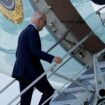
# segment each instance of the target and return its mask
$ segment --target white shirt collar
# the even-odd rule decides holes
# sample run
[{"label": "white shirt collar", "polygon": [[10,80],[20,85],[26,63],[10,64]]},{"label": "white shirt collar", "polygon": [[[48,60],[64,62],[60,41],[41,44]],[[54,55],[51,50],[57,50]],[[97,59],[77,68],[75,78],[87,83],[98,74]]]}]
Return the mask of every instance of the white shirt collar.
[{"label": "white shirt collar", "polygon": [[35,24],[31,23],[29,23],[33,26],[34,26],[35,29],[38,30],[37,26]]}]

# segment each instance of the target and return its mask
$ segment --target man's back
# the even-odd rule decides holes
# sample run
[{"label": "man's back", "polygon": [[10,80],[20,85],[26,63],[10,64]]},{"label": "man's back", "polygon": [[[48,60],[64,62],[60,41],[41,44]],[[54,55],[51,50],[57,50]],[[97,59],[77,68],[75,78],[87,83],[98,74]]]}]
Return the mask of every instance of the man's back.
[{"label": "man's back", "polygon": [[[34,47],[35,45],[36,43],[37,48],[41,50],[41,45],[39,35],[37,30],[35,30],[35,29],[32,25],[28,25],[21,33],[18,40],[18,44],[16,54],[16,61],[14,67],[13,74],[12,76],[16,78],[20,78],[24,76],[25,78],[24,72],[27,76],[28,75],[32,76],[33,72],[32,74],[31,70],[33,67],[35,73],[37,70],[35,72],[36,66],[39,70],[38,69],[39,73],[43,73],[44,71],[40,62],[40,59],[39,59],[33,55],[30,47],[30,43],[34,41],[31,41],[29,37],[31,36],[31,35],[35,37],[35,44],[33,43],[32,43]],[[31,69],[29,71],[29,73],[27,69]],[[34,48],[33,49],[34,51]]]}]

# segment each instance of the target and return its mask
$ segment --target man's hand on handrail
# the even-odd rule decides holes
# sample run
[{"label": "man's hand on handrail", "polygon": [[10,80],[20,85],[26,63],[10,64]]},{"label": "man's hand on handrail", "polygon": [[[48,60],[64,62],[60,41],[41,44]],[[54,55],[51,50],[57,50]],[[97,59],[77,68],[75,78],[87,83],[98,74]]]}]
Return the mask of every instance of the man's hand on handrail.
[{"label": "man's hand on handrail", "polygon": [[56,64],[60,64],[62,62],[62,58],[60,57],[54,57],[54,60],[53,60]]}]

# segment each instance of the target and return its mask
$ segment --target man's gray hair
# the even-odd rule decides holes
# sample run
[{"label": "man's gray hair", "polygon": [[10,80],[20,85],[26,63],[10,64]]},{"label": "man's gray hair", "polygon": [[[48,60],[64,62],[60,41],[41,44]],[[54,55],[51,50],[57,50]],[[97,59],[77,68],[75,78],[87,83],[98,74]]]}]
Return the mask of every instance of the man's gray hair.
[{"label": "man's gray hair", "polygon": [[37,11],[39,12],[35,12],[32,16],[31,20],[35,19],[39,19],[45,17],[45,15],[41,12]]}]

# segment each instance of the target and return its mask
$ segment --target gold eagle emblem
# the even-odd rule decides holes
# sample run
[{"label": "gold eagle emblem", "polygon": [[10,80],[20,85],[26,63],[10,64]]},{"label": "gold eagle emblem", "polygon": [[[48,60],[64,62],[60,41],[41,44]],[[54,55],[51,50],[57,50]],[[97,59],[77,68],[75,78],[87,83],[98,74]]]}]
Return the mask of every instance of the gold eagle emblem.
[{"label": "gold eagle emblem", "polygon": [[0,12],[6,17],[10,20],[15,23],[21,23],[23,19],[23,9],[22,0],[0,0]]}]

